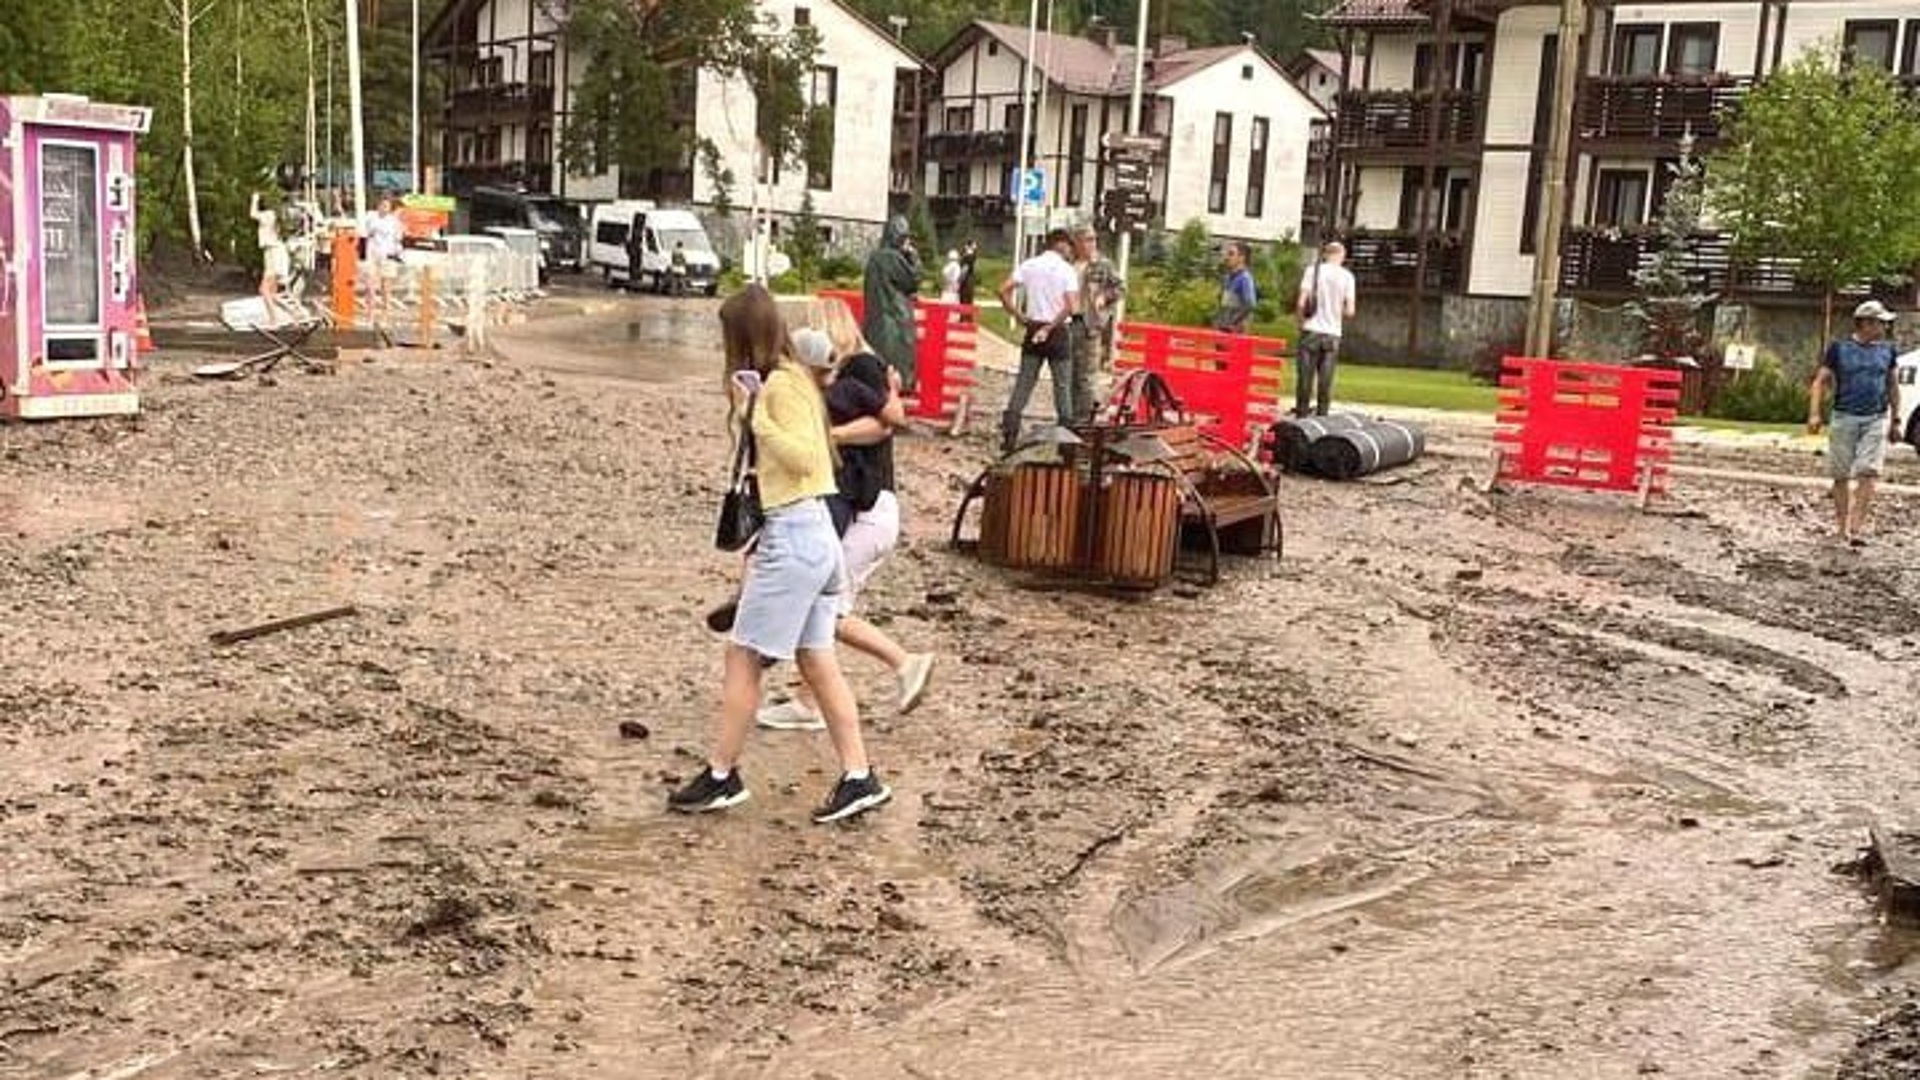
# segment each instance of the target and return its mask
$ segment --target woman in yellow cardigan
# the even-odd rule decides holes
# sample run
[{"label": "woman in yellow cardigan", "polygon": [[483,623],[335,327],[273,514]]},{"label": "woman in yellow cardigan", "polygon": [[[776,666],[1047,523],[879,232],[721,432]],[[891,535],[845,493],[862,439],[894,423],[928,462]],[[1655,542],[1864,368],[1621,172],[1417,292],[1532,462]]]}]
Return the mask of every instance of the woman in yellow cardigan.
[{"label": "woman in yellow cardigan", "polygon": [[834,641],[841,591],[847,586],[841,548],[825,499],[836,491],[822,384],[832,369],[808,369],[798,361],[775,302],[764,288],[754,285],[729,300],[720,311],[732,393],[734,372],[749,369],[761,375],[764,385],[752,402],[750,431],[740,435],[754,440],[760,496],[766,519],[750,559],[728,646],[718,731],[707,766],[668,799],[671,810],[708,813],[737,805],[750,796],[736,766],[760,704],[762,671],[773,661],[795,660],[817,699],[842,768],[842,776],[812,819],[821,824],[848,819],[885,803],[892,795],[868,763],[855,698],[837,662]]}]

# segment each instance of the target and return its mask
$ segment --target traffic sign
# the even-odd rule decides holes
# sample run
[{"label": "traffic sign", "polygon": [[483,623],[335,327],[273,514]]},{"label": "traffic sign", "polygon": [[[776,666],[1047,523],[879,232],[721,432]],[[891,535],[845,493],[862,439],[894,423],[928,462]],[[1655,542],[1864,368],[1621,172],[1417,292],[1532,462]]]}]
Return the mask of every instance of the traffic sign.
[{"label": "traffic sign", "polygon": [[1103,147],[1111,151],[1153,155],[1159,153],[1164,145],[1163,140],[1156,136],[1140,134],[1130,134],[1119,132],[1109,132],[1101,138]]},{"label": "traffic sign", "polygon": [[1145,162],[1122,160],[1113,162],[1114,186],[1122,190],[1146,192],[1152,187],[1152,167]]},{"label": "traffic sign", "polygon": [[1044,206],[1046,202],[1046,177],[1044,168],[1034,167],[1019,174],[1018,196],[1017,203],[1024,208],[1035,208]]}]

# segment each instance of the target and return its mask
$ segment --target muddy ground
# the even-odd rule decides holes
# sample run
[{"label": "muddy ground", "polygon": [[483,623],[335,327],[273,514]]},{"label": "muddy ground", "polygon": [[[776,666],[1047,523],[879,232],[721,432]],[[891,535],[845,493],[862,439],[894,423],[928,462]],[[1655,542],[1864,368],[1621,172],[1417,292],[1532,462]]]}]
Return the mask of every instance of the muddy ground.
[{"label": "muddy ground", "polygon": [[[987,443],[925,436],[902,445],[911,540],[868,595],[869,611],[909,646],[939,651],[936,692],[913,716],[894,716],[880,671],[851,662],[894,805],[847,829],[806,822],[832,775],[823,735],[757,735],[744,768],[756,799],[716,820],[667,817],[663,795],[701,760],[721,651],[699,620],[734,570],[707,542],[723,464],[711,306],[630,299],[504,331],[496,362],[397,352],[329,375],[201,384],[183,374],[193,357],[160,357],[140,420],[0,428],[0,566],[8,596],[0,801],[0,1077],[1161,1077],[1916,1076],[1920,1063],[1910,935],[1880,924],[1869,890],[1842,873],[1874,818],[1915,823],[1919,570],[1911,563],[1915,503],[1889,503],[1882,539],[1862,555],[1834,549],[1816,493],[1687,481],[1662,511],[1642,516],[1614,498],[1475,492],[1472,463],[1434,457],[1379,485],[1285,481],[1286,558],[1236,563],[1221,586],[1126,599],[1036,587],[946,550],[948,520]],[[345,603],[358,616],[225,648],[209,632]]]}]

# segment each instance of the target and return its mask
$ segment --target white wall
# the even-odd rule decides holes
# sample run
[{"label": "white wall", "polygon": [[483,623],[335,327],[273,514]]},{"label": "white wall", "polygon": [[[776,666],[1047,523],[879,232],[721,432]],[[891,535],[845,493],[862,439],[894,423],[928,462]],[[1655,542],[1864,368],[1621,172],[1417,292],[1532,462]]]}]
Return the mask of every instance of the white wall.
[{"label": "white wall", "polygon": [[1526,144],[1532,141],[1537,102],[1544,73],[1541,64],[1544,38],[1557,30],[1558,11],[1550,6],[1513,9],[1500,17],[1492,50],[1486,110],[1485,142],[1492,145]]},{"label": "white wall", "polygon": [[1368,167],[1357,170],[1357,184],[1354,215],[1354,228],[1366,230],[1392,230],[1397,228],[1404,173],[1404,169],[1397,166],[1385,167]]},{"label": "white wall", "polygon": [[[777,215],[797,214],[810,190],[816,214],[822,217],[877,223],[887,217],[891,173],[895,78],[900,69],[912,70],[909,61],[835,4],[815,2],[807,3],[821,42],[817,65],[837,69],[838,82],[832,188],[812,190],[804,166],[783,162],[779,182],[760,191]],[[696,134],[718,146],[723,163],[736,176],[730,199],[739,208],[752,206],[755,175],[757,105],[747,82],[702,71],[697,78]],[[716,194],[713,182],[696,161],[693,201],[711,205]],[[760,3],[784,27],[791,27],[794,2]]]},{"label": "white wall", "polygon": [[1529,155],[1524,152],[1487,152],[1483,157],[1478,184],[1475,233],[1472,238],[1470,278],[1467,291],[1475,295],[1524,297],[1530,295],[1536,256],[1521,253],[1521,232],[1524,219]]},{"label": "white wall", "polygon": [[[1216,235],[1262,240],[1277,239],[1289,233],[1299,236],[1301,208],[1306,186],[1306,152],[1312,121],[1322,116],[1317,106],[1281,73],[1249,50],[1228,57],[1168,87],[1164,93],[1174,102],[1174,119],[1165,188],[1168,227],[1177,228],[1192,217],[1204,220]],[[1216,113],[1232,115],[1232,144],[1229,159],[1226,214],[1207,213]],[[1251,157],[1253,119],[1264,118],[1269,122],[1263,209],[1258,219],[1245,215]]]}]

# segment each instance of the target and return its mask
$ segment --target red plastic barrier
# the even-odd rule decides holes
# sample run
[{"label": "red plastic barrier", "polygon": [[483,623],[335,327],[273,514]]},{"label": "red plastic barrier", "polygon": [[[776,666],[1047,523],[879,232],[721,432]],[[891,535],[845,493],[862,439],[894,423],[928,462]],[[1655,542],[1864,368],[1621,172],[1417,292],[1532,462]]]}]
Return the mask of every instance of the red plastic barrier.
[{"label": "red plastic barrier", "polygon": [[1190,412],[1198,415],[1201,429],[1233,445],[1244,445],[1278,418],[1286,341],[1203,329],[1128,322],[1119,326],[1114,359],[1116,370],[1143,369],[1161,375]]},{"label": "red plastic barrier", "polygon": [[[909,415],[922,419],[946,421],[956,417],[964,399],[970,398],[976,385],[975,370],[977,359],[977,312],[974,306],[919,298],[915,305],[917,334],[916,372],[918,383],[915,393],[906,399]],[[861,293],[843,290],[824,290],[816,294],[823,299],[838,299],[846,303],[857,320],[864,318],[864,298]]]},{"label": "red plastic barrier", "polygon": [[1506,357],[1501,378],[1499,425],[1495,438],[1500,480],[1627,492],[1664,492],[1671,455],[1672,431],[1681,389],[1682,373],[1676,370]]}]

